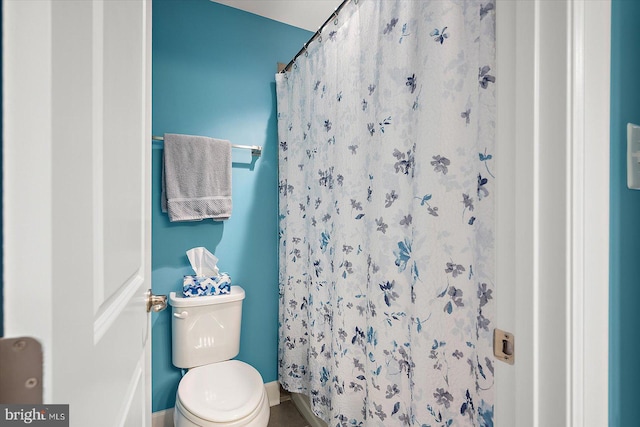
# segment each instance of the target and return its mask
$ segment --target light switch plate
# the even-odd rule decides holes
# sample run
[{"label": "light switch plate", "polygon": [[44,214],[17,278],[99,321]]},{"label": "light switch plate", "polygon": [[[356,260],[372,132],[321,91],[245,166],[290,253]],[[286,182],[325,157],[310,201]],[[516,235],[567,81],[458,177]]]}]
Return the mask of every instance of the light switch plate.
[{"label": "light switch plate", "polygon": [[640,126],[628,122],[627,127],[627,185],[629,189],[640,189]]}]

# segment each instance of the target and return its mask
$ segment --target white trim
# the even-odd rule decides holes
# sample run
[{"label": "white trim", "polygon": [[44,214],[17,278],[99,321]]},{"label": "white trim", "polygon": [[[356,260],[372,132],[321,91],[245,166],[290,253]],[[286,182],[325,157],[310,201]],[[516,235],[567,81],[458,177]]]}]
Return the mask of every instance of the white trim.
[{"label": "white trim", "polygon": [[174,427],[173,415],[174,413],[174,408],[169,408],[164,410],[155,412],[152,413],[152,420],[151,427]]},{"label": "white trim", "polygon": [[584,422],[583,417],[583,382],[584,368],[582,358],[575,357],[584,353],[584,327],[583,323],[584,315],[583,293],[584,274],[584,183],[584,152],[585,148],[584,133],[585,128],[584,117],[585,103],[584,42],[585,33],[584,22],[584,4],[581,0],[568,4],[569,10],[567,26],[569,35],[568,39],[569,65],[567,69],[567,119],[569,124],[567,128],[567,192],[566,207],[568,214],[566,232],[567,247],[566,262],[571,267],[566,270],[567,296],[567,337],[567,360],[568,368],[566,373],[567,389],[566,399],[569,404],[565,424],[569,426],[582,426]]},{"label": "white trim", "polygon": [[576,38],[574,48],[579,54],[582,81],[574,85],[574,89],[583,91],[583,104],[582,120],[573,126],[581,126],[582,144],[574,134],[574,154],[574,164],[581,167],[580,174],[574,174],[575,180],[581,182],[573,190],[573,198],[579,205],[574,206],[573,230],[582,236],[582,240],[578,242],[573,255],[573,269],[579,276],[573,277],[574,290],[572,303],[574,318],[572,337],[574,352],[571,359],[573,395],[571,403],[573,414],[572,427],[587,426],[598,427],[608,425],[608,335],[609,313],[608,307],[609,259],[609,200],[610,114],[611,0],[590,1],[581,0],[575,3],[580,4],[583,9],[577,19],[582,19],[582,39]]},{"label": "white trim", "polygon": [[533,400],[532,404],[533,416],[532,422],[535,427],[540,426],[540,392],[541,388],[540,381],[540,326],[540,259],[541,241],[540,212],[540,196],[541,176],[539,172],[540,166],[540,135],[541,131],[540,116],[540,95],[541,30],[541,9],[540,0],[536,0],[534,4],[533,41],[533,112],[532,119],[533,131],[532,140],[533,184],[532,237],[532,279],[531,283],[532,289],[532,324],[533,328],[532,335],[532,371],[533,379],[532,386]]},{"label": "white trim", "polygon": [[579,324],[573,321],[574,306],[573,300],[576,283],[574,276],[575,244],[579,244],[580,234],[573,231],[575,209],[574,192],[574,170],[580,171],[580,167],[574,164],[574,141],[581,136],[575,129],[580,126],[573,121],[579,118],[581,108],[580,92],[575,91],[574,85],[580,81],[580,70],[576,76],[575,58],[581,56],[576,47],[581,45],[573,39],[580,35],[580,27],[574,32],[574,15],[580,8],[574,9],[572,0],[553,2],[538,0],[539,56],[536,60],[536,68],[539,74],[535,92],[539,101],[536,109],[538,137],[536,144],[539,150],[535,178],[538,196],[535,205],[539,222],[535,234],[537,242],[535,251],[538,262],[535,267],[536,287],[539,293],[536,319],[537,331],[534,345],[537,358],[534,375],[539,387],[534,391],[536,401],[534,426],[563,425],[570,426],[574,416],[573,359],[577,356],[573,350],[574,327]]},{"label": "white trim", "polygon": [[534,78],[535,12],[534,2],[516,2],[509,0],[498,0],[496,6],[496,108],[496,176],[504,178],[496,180],[496,215],[495,219],[496,241],[496,308],[495,327],[516,334],[516,363],[512,366],[499,362],[495,363],[495,426],[530,426],[533,420],[534,384],[533,368],[534,342],[533,324],[534,312],[532,302],[534,295],[531,282],[533,275],[533,192],[534,188],[533,141],[534,91],[532,82]]},{"label": "white trim", "polygon": [[608,425],[608,310],[609,198],[610,34],[610,0],[592,1],[579,0],[569,3],[568,30],[569,68],[567,86],[567,120],[567,263],[570,267],[567,271],[567,390],[567,404],[566,425],[573,427]]},{"label": "white trim", "polygon": [[280,386],[278,381],[272,381],[264,384],[269,402],[269,405],[271,406],[280,405]]},{"label": "white trim", "polygon": [[534,289],[534,258],[536,254],[534,243],[534,226],[536,206],[534,202],[535,181],[534,152],[535,118],[539,111],[535,100],[537,96],[533,82],[536,78],[536,38],[539,34],[536,30],[539,11],[539,6],[532,2],[516,2],[508,0],[500,0],[496,6],[497,56],[497,127],[497,171],[505,179],[498,180],[497,231],[497,317],[495,326],[516,334],[516,363],[512,366],[496,362],[496,389],[495,426],[533,426],[538,383],[534,366],[537,349],[534,345],[536,338],[534,323],[537,310],[532,302],[536,293]]}]

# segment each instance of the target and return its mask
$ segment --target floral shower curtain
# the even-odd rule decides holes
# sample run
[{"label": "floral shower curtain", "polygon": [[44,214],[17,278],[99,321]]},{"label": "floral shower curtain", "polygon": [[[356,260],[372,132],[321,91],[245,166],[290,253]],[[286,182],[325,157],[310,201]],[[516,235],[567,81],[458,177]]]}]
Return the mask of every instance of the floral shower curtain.
[{"label": "floral shower curtain", "polygon": [[493,388],[492,321],[494,314],[494,240],[495,16],[494,4],[485,0],[352,0],[297,60],[291,71],[277,76],[279,149],[280,255],[279,380],[286,390],[310,395],[314,412],[333,426],[493,426]]}]

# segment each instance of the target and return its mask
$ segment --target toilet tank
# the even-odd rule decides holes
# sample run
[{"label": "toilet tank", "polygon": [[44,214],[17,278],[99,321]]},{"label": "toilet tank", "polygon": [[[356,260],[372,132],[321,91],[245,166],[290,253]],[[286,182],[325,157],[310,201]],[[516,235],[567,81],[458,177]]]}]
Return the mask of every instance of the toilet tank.
[{"label": "toilet tank", "polygon": [[190,368],[223,361],[231,359],[237,355],[239,351],[242,305],[245,294],[244,290],[238,286],[232,286],[230,294],[224,295],[189,297],[181,297],[174,292],[170,293],[169,301],[172,308],[172,362],[176,367],[185,368]]}]

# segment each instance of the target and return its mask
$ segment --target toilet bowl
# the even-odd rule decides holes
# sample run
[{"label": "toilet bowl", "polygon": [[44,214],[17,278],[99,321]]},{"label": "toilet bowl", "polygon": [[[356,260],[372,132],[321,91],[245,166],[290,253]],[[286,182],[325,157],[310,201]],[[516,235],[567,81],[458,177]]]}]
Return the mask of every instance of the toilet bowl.
[{"label": "toilet bowl", "polygon": [[232,286],[229,295],[191,297],[180,297],[171,291],[169,299],[172,310],[172,361],[175,366],[188,370],[178,385],[174,415],[174,427],[267,427],[269,419],[270,408],[262,377],[258,371],[248,364],[232,358],[238,355],[239,350],[242,302],[246,296],[244,290],[238,286]]},{"label": "toilet bowl", "polygon": [[254,368],[247,364],[236,360],[232,360],[194,368],[188,371],[182,379],[178,387],[174,417],[174,427],[265,427],[268,423],[270,410],[267,395],[260,375]]}]

